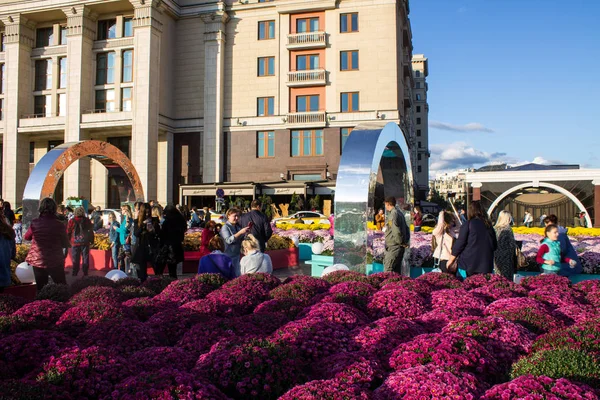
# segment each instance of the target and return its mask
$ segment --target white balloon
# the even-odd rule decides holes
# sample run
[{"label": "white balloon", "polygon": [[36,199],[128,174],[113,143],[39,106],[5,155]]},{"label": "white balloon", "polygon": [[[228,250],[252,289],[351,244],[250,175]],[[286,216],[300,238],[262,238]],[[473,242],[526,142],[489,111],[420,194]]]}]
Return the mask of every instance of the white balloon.
[{"label": "white balloon", "polygon": [[291,238],[295,246],[298,247],[299,245],[299,237],[296,235],[292,236]]},{"label": "white balloon", "polygon": [[15,273],[17,277],[21,283],[26,284],[33,283],[35,280],[34,272],[33,271],[33,267],[26,262],[23,262],[16,267]]},{"label": "white balloon", "polygon": [[117,281],[119,280],[127,277],[127,274],[124,272],[120,270],[112,270],[108,272],[105,277],[113,281]]},{"label": "white balloon", "polygon": [[335,264],[332,266],[327,267],[323,270],[322,275],[322,276],[326,276],[326,275],[336,271],[340,271],[345,270],[343,271],[348,271],[349,269],[346,265],[342,264]]},{"label": "white balloon", "polygon": [[315,254],[320,255],[323,251],[323,243],[319,242],[316,242],[312,244],[312,252]]}]

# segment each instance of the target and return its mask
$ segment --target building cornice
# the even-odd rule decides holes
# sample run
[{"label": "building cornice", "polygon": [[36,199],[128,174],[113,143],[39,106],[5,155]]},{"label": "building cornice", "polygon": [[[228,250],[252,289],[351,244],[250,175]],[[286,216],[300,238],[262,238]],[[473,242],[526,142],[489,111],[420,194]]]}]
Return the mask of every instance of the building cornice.
[{"label": "building cornice", "polygon": [[483,183],[525,182],[542,181],[548,182],[557,181],[587,181],[600,180],[600,169],[573,169],[571,170],[555,170],[533,171],[512,171],[508,170],[488,172],[470,172],[466,174],[466,181],[470,183],[478,182]]}]

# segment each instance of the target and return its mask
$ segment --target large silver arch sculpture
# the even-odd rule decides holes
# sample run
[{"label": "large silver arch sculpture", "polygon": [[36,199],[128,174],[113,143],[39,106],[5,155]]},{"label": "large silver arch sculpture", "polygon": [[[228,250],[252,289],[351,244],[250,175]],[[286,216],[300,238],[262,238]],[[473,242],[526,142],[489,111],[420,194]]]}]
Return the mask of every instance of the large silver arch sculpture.
[{"label": "large silver arch sculpture", "polygon": [[383,180],[384,196],[394,196],[398,203],[413,203],[414,190],[409,148],[405,136],[396,123],[371,123],[357,126],[346,141],[338,170],[335,193],[334,254],[334,262],[344,264],[352,270],[364,272],[368,255],[373,246],[373,232],[369,232],[367,224],[373,221],[375,209],[375,192],[378,181]]},{"label": "large silver arch sculpture", "polygon": [[46,197],[52,197],[57,186],[66,169],[76,161],[85,157],[90,157],[100,162],[108,169],[119,168],[129,180],[135,201],[144,201],[143,187],[135,168],[127,156],[116,147],[106,142],[93,140],[65,143],[50,150],[35,166],[26,184],[23,197],[23,225],[26,230],[32,220],[39,215],[38,210],[40,200]]}]

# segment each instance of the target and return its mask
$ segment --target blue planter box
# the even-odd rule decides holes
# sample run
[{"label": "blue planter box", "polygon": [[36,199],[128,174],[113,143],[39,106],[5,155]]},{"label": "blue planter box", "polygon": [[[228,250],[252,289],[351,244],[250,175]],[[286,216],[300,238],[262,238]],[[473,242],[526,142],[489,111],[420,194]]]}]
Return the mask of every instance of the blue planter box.
[{"label": "blue planter box", "polygon": [[375,263],[371,264],[366,264],[366,275],[369,275],[377,273],[384,272],[384,267],[382,263]]},{"label": "blue planter box", "polygon": [[84,209],[87,214],[89,207],[89,201],[87,200],[67,200],[66,202],[67,206],[69,206],[74,209],[80,206],[84,208]]},{"label": "blue planter box", "polygon": [[299,260],[303,261],[308,260],[310,260],[312,256],[312,244],[310,243],[300,243],[298,244],[299,252]]},{"label": "blue planter box", "polygon": [[329,263],[329,265],[333,265],[334,256],[328,256],[312,254],[311,259],[314,262],[325,263]]}]

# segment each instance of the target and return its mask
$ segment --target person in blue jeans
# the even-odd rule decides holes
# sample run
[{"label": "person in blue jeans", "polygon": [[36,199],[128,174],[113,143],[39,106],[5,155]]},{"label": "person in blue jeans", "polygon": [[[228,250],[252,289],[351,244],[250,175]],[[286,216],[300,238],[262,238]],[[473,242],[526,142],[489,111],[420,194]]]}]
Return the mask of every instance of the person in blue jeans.
[{"label": "person in blue jeans", "polygon": [[84,276],[88,276],[89,264],[89,250],[94,241],[94,235],[92,223],[85,215],[85,211],[82,207],[78,207],[75,211],[75,217],[69,221],[67,228],[67,232],[71,245],[71,254],[73,265],[72,275],[77,277],[81,265]]},{"label": "person in blue jeans", "polygon": [[118,230],[120,226],[119,222],[116,219],[114,212],[109,213],[109,238],[111,245],[111,253],[113,261],[113,268],[118,270],[118,259],[120,248],[121,248],[120,235]]}]

